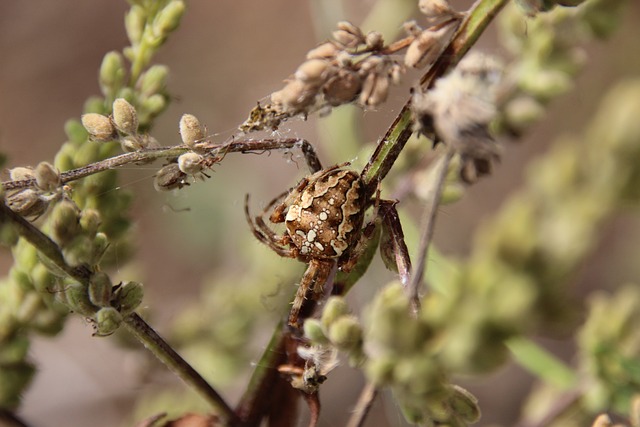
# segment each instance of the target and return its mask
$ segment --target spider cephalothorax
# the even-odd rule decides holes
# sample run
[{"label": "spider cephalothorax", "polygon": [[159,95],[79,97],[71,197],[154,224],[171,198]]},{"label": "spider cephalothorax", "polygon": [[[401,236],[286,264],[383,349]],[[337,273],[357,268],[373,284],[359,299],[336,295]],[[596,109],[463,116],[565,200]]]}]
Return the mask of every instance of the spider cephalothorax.
[{"label": "spider cephalothorax", "polygon": [[[350,170],[343,169],[347,163],[322,170],[302,179],[297,186],[275,198],[253,222],[246,207],[247,219],[256,237],[282,256],[298,259],[309,264],[301,283],[289,316],[289,325],[296,327],[300,326],[298,315],[305,299],[318,300],[323,291],[328,278],[336,263],[341,268],[348,269],[355,254],[362,232],[365,211],[368,205],[365,195],[365,189],[359,174]],[[286,233],[279,235],[269,228],[262,218],[272,209],[270,221],[274,223],[285,223]]]}]

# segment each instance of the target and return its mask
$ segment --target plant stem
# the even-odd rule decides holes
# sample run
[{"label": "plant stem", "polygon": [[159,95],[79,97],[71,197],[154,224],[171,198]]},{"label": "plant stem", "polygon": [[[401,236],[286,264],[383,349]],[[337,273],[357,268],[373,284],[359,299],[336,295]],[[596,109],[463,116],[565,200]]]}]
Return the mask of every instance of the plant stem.
[{"label": "plant stem", "polygon": [[349,427],[361,427],[363,424],[378,393],[377,389],[373,383],[369,382],[364,387],[358,399],[358,401],[352,415],[349,420],[346,426]]},{"label": "plant stem", "polygon": [[422,227],[419,246],[417,254],[418,260],[415,270],[414,269],[407,291],[415,314],[420,310],[420,299],[419,290],[423,280],[428,254],[429,247],[434,234],[436,218],[446,179],[450,162],[454,154],[454,150],[448,147],[439,163],[439,169],[431,190],[432,196],[428,206],[425,210]]},{"label": "plant stem", "polygon": [[[226,419],[230,425],[239,425],[239,419],[235,413],[218,393],[140,317],[135,312],[124,318],[126,327],[139,341],[183,380],[190,385],[206,400],[220,411],[220,416]],[[71,278],[88,287],[92,273],[86,266],[72,267],[67,264],[61,251],[56,243],[29,222],[14,212],[4,203],[0,203],[0,225],[10,224],[15,228],[19,235],[35,246],[38,251],[47,258]]]}]

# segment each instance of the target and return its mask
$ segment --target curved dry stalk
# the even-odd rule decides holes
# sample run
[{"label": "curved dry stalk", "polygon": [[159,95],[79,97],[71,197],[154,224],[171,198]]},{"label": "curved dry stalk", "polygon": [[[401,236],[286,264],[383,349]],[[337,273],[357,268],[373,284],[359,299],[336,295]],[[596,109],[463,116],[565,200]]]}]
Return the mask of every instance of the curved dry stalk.
[{"label": "curved dry stalk", "polygon": [[360,427],[364,425],[364,422],[378,393],[377,389],[373,383],[369,382],[364,387],[359,397],[353,413],[346,426],[349,427]]}]

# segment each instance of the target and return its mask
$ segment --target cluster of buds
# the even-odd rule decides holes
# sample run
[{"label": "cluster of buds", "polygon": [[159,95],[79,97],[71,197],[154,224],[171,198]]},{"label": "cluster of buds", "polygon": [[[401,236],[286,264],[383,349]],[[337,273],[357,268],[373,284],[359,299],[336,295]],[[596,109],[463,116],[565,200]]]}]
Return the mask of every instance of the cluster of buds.
[{"label": "cluster of buds", "polygon": [[65,189],[62,185],[59,171],[53,166],[46,162],[41,162],[35,168],[27,167],[18,167],[14,168],[9,171],[11,181],[33,180],[36,182],[34,188],[26,188],[7,192],[4,196],[7,204],[15,213],[28,218],[37,218],[45,212],[52,202],[59,200],[64,196]]},{"label": "cluster of buds", "polygon": [[138,134],[138,127],[139,123],[136,109],[125,98],[118,98],[113,103],[112,115],[108,116],[95,113],[90,113],[82,115],[81,120],[84,127],[89,133],[91,140],[99,142],[107,142],[118,140],[124,152],[133,152],[148,148],[155,148],[160,146],[156,139],[147,134]]},{"label": "cluster of buds", "polygon": [[168,191],[182,188],[189,185],[188,177],[200,178],[209,177],[204,171],[210,168],[216,163],[220,161],[219,157],[208,155],[206,148],[209,143],[207,136],[206,127],[202,125],[196,116],[189,114],[185,114],[180,118],[179,129],[180,136],[183,143],[190,151],[180,155],[172,162],[162,167],[155,177],[154,184],[155,188],[159,191]]},{"label": "cluster of buds", "polygon": [[480,176],[491,173],[493,162],[499,159],[499,147],[490,132],[489,126],[496,116],[500,85],[504,68],[497,60],[478,53],[472,53],[462,60],[455,70],[445,77],[438,80],[433,88],[426,92],[415,90],[412,100],[412,109],[416,131],[432,138],[432,132],[435,128],[435,141],[442,141],[456,151],[460,158],[460,178],[467,183],[474,183]]},{"label": "cluster of buds", "polygon": [[[445,0],[420,1],[420,9],[425,14],[430,25],[428,29],[422,29],[414,21],[405,25],[408,36],[404,39],[386,46],[381,33],[374,31],[364,34],[360,28],[349,22],[339,22],[330,40],[307,52],[306,59],[286,82],[284,87],[270,95],[270,103],[256,106],[240,129],[245,132],[264,129],[277,129],[281,121],[294,116],[332,108],[340,105],[353,103],[364,108],[374,108],[385,102],[392,84],[398,84],[407,68],[422,68],[432,63],[442,52],[449,42],[461,18],[461,14],[453,10]],[[404,59],[395,54],[406,48]]]}]

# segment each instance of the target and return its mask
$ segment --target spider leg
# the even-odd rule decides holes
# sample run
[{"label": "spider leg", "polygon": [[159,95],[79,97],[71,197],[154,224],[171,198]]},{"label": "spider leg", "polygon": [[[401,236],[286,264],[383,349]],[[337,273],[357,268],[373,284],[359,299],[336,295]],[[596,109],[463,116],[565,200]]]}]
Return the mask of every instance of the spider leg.
[{"label": "spider leg", "polygon": [[[261,216],[255,216],[255,223],[251,217],[249,210],[249,196],[248,193],[245,197],[245,217],[255,237],[261,242],[270,248],[279,255],[283,257],[296,258],[298,253],[297,248],[289,248],[286,246],[288,242],[288,237],[278,235],[267,226]],[[264,215],[265,211],[261,214]]]},{"label": "spider leg", "polygon": [[[400,277],[401,283],[406,287],[409,283],[411,275],[411,262],[406,244],[404,239],[404,235],[398,213],[395,206],[398,201],[380,200],[379,215],[381,217],[383,226],[383,236],[381,240],[381,251],[387,250],[391,252],[391,256],[395,261],[397,271]],[[389,246],[385,248],[383,242],[386,238]]]},{"label": "spider leg", "polygon": [[318,301],[322,299],[325,294],[325,287],[335,270],[336,261],[332,259],[317,259],[313,258],[310,262],[302,278],[294,299],[289,315],[288,323],[292,328],[300,329],[304,320],[312,315]]}]

